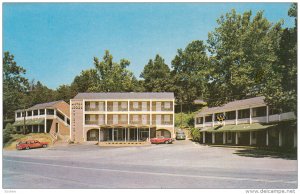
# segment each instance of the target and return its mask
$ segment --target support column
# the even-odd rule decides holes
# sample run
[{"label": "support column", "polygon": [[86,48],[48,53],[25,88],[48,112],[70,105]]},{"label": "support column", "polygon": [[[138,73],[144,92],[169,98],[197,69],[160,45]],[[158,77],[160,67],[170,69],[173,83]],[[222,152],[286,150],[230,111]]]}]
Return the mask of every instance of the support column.
[{"label": "support column", "polygon": [[205,115],[203,115],[203,129],[205,126]]},{"label": "support column", "polygon": [[212,136],[212,144],[215,144],[215,133],[213,131]]},{"label": "support column", "polygon": [[33,133],[33,125],[31,125],[31,133]]},{"label": "support column", "polygon": [[40,133],[41,132],[40,129],[40,125],[38,125],[38,132]]},{"label": "support column", "polygon": [[114,128],[112,128],[112,140],[114,143]]},{"label": "support column", "polygon": [[297,146],[297,129],[295,129],[294,132],[294,148],[298,147]]},{"label": "support column", "polygon": [[236,119],[235,123],[237,126],[238,122],[238,110],[236,110]]},{"label": "support column", "polygon": [[226,144],[226,132],[223,132],[223,144]]},{"label": "support column", "polygon": [[47,109],[45,109],[45,118],[44,129],[44,133],[47,133]]},{"label": "support column", "polygon": [[151,139],[150,135],[151,129],[150,131],[150,126],[149,126],[148,139],[149,143],[150,141],[150,137]]},{"label": "support column", "polygon": [[212,125],[214,128],[215,115],[215,113],[213,113],[212,116]]},{"label": "support column", "polygon": [[203,132],[203,144],[205,144],[205,140],[206,136],[205,138],[205,132]]},{"label": "support column", "polygon": [[269,106],[266,106],[266,122],[269,123]]},{"label": "support column", "polygon": [[282,147],[282,131],[283,130],[279,129],[279,147]]},{"label": "support column", "polygon": [[266,146],[269,146],[269,131],[270,130],[266,129]]},{"label": "support column", "polygon": [[252,124],[252,108],[250,108],[250,112],[249,123]]},{"label": "support column", "polygon": [[237,146],[239,142],[238,141],[238,133],[240,132],[236,132],[235,135],[235,143]]},{"label": "support column", "polygon": [[139,140],[139,129],[137,127],[137,143]]},{"label": "support column", "polygon": [[248,144],[252,145],[252,132],[250,130],[250,143]]},{"label": "support column", "polygon": [[126,136],[126,128],[124,128],[125,136],[125,143],[127,141]]}]

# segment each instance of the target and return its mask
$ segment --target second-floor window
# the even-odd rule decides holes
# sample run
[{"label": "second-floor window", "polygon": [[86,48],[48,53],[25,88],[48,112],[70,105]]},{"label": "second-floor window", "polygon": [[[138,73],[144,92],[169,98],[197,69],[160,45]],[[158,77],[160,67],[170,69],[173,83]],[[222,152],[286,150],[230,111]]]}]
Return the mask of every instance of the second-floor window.
[{"label": "second-floor window", "polygon": [[252,117],[261,117],[266,116],[266,106],[264,106],[262,107],[253,108],[252,110]]},{"label": "second-floor window", "polygon": [[225,115],[225,119],[228,120],[235,120],[236,118],[236,111],[228,111],[230,112],[226,112]]},{"label": "second-floor window", "polygon": [[17,118],[20,118],[21,116],[21,112],[17,112]]},{"label": "second-floor window", "polygon": [[54,109],[47,109],[47,115],[54,115]]},{"label": "second-floor window", "polygon": [[27,111],[27,116],[32,116],[32,111]]},{"label": "second-floor window", "polygon": [[203,124],[203,117],[197,117],[196,120],[196,124]]},{"label": "second-floor window", "polygon": [[44,115],[45,114],[45,110],[44,109],[40,109],[40,115]]},{"label": "second-floor window", "polygon": [[241,109],[243,110],[238,110],[238,119],[249,118],[250,116],[250,109]]},{"label": "second-floor window", "polygon": [[33,113],[34,116],[37,116],[38,114],[38,110],[34,110]]},{"label": "second-floor window", "polygon": [[205,116],[205,122],[212,122],[212,115],[207,115],[209,116]]}]

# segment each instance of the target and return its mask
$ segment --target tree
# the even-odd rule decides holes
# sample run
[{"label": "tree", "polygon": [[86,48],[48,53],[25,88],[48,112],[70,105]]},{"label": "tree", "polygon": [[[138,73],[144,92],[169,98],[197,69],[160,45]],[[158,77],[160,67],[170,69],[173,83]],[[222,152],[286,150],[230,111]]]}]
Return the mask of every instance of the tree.
[{"label": "tree", "polygon": [[4,119],[14,118],[14,111],[18,109],[23,108],[22,97],[24,96],[21,94],[27,91],[29,86],[28,81],[24,76],[26,72],[26,70],[20,66],[18,66],[16,62],[14,60],[14,56],[12,55],[8,52],[4,52],[3,63],[3,111]]},{"label": "tree", "polygon": [[70,99],[71,99],[78,93],[75,91],[71,89],[73,88],[69,85],[62,84],[64,85],[60,85],[56,90],[56,100],[63,100],[68,103],[69,103]]},{"label": "tree", "polygon": [[196,98],[202,97],[205,93],[207,89],[206,84],[207,86],[207,80],[209,69],[209,62],[208,57],[206,53],[206,47],[202,41],[194,41],[187,45],[186,50],[178,49],[178,53],[172,61],[172,67],[173,69],[171,75],[174,80],[174,90],[177,102],[180,102],[188,105],[190,111],[191,109],[191,105]]},{"label": "tree", "polygon": [[35,82],[33,79],[29,85],[29,91],[27,97],[27,107],[34,106],[32,105],[48,102],[55,101],[56,99],[56,91],[53,90],[44,85],[39,81]]},{"label": "tree", "polygon": [[165,63],[163,58],[157,54],[154,60],[150,59],[147,65],[145,65],[140,77],[144,79],[143,85],[146,91],[151,92],[167,92],[171,91],[172,84],[171,73],[169,66]]},{"label": "tree", "polygon": [[247,98],[261,95],[269,79],[268,75],[272,72],[272,68],[277,62],[276,50],[278,46],[279,39],[282,31],[280,22],[273,25],[267,19],[263,17],[263,12],[259,11],[253,18],[251,11],[244,12],[242,15],[238,14],[233,10],[224,16],[222,16],[217,20],[218,26],[215,30],[208,35],[208,47],[211,54],[210,60],[212,69],[209,84],[210,89],[207,94],[206,98],[210,106],[220,105],[229,101]]},{"label": "tree", "polygon": [[293,111],[297,114],[297,3],[293,3],[288,12],[288,15],[295,18],[295,24],[294,28],[288,28],[284,29],[279,41],[278,48],[276,52],[278,59],[277,63],[272,66],[273,71],[268,75],[269,79],[267,83],[266,87],[264,91],[264,96],[266,96],[266,102],[274,108],[279,110],[281,112],[289,111]]}]

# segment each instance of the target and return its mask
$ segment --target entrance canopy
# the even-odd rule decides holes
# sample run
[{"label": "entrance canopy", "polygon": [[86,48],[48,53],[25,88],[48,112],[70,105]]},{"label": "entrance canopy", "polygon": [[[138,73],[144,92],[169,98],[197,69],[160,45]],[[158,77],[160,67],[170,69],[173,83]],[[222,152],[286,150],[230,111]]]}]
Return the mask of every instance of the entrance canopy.
[{"label": "entrance canopy", "polygon": [[258,123],[254,123],[252,124],[245,124],[233,125],[217,126],[210,128],[208,128],[200,130],[200,132],[241,132],[256,131],[263,130],[274,126],[276,125],[265,125]]},{"label": "entrance canopy", "polygon": [[[44,125],[45,119],[33,119],[31,120],[25,120],[25,125]],[[24,126],[24,120],[19,120],[21,121],[15,121],[15,123],[13,123],[13,126]]]}]

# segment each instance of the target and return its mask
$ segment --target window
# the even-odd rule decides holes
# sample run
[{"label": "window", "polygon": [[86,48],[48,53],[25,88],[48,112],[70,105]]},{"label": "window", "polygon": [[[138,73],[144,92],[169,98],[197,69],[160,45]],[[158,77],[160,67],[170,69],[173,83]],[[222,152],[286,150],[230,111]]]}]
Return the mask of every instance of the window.
[{"label": "window", "polygon": [[64,115],[57,111],[56,114],[61,120],[64,120]]},{"label": "window", "polygon": [[45,110],[44,109],[40,109],[40,115],[44,115],[45,114]]},{"label": "window", "polygon": [[209,116],[205,116],[205,122],[212,122],[212,115],[207,115]]},{"label": "window", "polygon": [[54,109],[47,109],[47,115],[54,115]]},{"label": "window", "polygon": [[236,118],[236,111],[229,111],[231,112],[226,112],[225,115],[226,118],[224,119],[229,120],[235,120]]},{"label": "window", "polygon": [[67,122],[70,126],[70,120],[71,119],[67,118]]},{"label": "window", "polygon": [[17,112],[17,118],[21,117],[21,112]]},{"label": "window", "polygon": [[252,117],[261,117],[266,116],[266,106],[264,106],[262,107],[253,108],[252,110]]},{"label": "window", "polygon": [[133,107],[134,109],[138,109],[139,105],[138,102],[133,102]]},{"label": "window", "polygon": [[38,114],[38,110],[34,110],[33,113],[34,116],[37,116]]},{"label": "window", "polygon": [[203,124],[203,117],[197,117],[196,120],[196,124]]},{"label": "window", "polygon": [[85,115],[85,120],[88,121],[90,120],[90,115]]},{"label": "window", "polygon": [[171,107],[171,106],[170,102],[164,102],[164,108],[166,109],[170,109]]},{"label": "window", "polygon": [[27,116],[32,116],[32,111],[27,111]]},{"label": "window", "polygon": [[241,109],[243,110],[238,110],[238,119],[249,118],[250,116],[250,109]]}]

